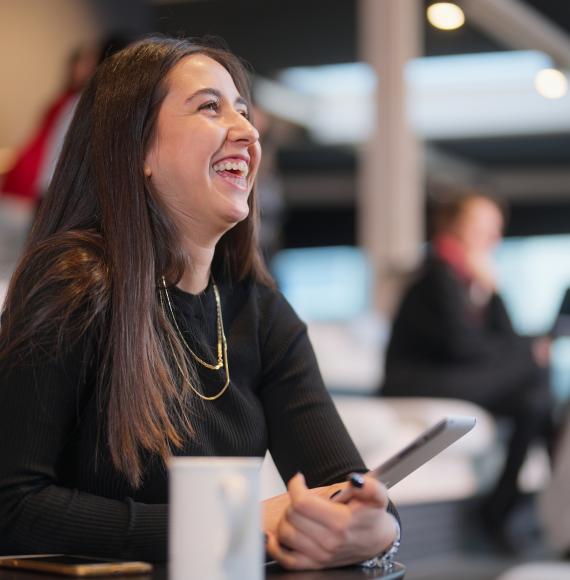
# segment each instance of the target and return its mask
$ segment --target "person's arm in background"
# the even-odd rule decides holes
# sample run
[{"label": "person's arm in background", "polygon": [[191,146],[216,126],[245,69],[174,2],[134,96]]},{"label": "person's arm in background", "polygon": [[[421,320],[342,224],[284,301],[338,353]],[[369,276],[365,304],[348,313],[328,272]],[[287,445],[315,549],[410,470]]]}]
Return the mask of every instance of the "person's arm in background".
[{"label": "person's arm in background", "polygon": [[549,336],[534,336],[532,337],[520,336],[516,334],[504,303],[499,294],[493,295],[489,305],[491,312],[493,326],[503,335],[516,337],[520,340],[525,341],[529,344],[532,354],[534,360],[540,367],[545,368],[549,366],[551,361],[551,354],[552,338]]}]

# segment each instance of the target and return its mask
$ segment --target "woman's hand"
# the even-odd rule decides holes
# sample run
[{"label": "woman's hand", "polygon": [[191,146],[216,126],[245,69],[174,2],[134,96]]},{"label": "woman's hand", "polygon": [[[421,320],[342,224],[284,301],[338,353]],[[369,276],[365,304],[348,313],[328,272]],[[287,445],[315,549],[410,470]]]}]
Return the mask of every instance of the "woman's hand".
[{"label": "woman's hand", "polygon": [[[277,528],[286,511],[289,507],[291,502],[290,494],[287,492],[267,499],[262,502],[263,522],[263,530],[267,533],[277,534]],[[328,500],[334,493],[343,489],[348,489],[348,482],[342,482],[326,486],[308,489],[308,493],[320,496]]]},{"label": "woman's hand", "polygon": [[386,488],[372,477],[364,476],[364,485],[361,489],[349,488],[341,494],[341,501],[330,501],[330,495],[336,490],[347,486],[343,484],[309,491],[302,475],[298,474],[290,480],[288,487],[289,505],[284,506],[275,530],[265,528],[268,535],[267,552],[287,569],[320,569],[358,563],[381,553],[396,540],[396,525],[393,516],[387,513],[388,498]]}]

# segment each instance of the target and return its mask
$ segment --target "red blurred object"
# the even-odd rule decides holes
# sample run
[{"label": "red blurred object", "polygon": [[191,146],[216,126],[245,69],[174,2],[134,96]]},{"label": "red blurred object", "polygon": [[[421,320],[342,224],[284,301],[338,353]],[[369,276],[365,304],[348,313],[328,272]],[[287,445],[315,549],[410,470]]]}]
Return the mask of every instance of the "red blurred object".
[{"label": "red blurred object", "polygon": [[2,192],[31,200],[37,200],[40,195],[38,180],[46,150],[46,146],[53,128],[60,114],[73,97],[77,94],[77,90],[68,90],[61,95],[48,109],[35,133],[31,139],[23,148],[17,157],[16,161],[9,171],[5,174],[2,186]]}]

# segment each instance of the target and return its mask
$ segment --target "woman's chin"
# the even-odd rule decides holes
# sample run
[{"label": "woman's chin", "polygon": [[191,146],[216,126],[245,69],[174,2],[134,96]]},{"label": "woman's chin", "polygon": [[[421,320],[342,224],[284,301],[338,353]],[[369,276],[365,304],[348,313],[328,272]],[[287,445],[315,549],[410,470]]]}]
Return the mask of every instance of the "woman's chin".
[{"label": "woman's chin", "polygon": [[229,209],[228,210],[224,217],[225,221],[232,227],[236,225],[247,218],[249,214],[249,207],[246,203],[242,206],[235,206]]}]

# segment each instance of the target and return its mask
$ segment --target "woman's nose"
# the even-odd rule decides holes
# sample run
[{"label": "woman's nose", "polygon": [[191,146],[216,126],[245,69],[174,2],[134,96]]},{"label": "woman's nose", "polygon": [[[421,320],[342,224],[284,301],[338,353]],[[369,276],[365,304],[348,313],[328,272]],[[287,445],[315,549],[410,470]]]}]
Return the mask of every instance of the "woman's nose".
[{"label": "woman's nose", "polygon": [[259,140],[259,133],[249,120],[240,112],[234,112],[233,115],[229,131],[229,138],[234,141],[242,141],[248,144],[253,144]]}]

